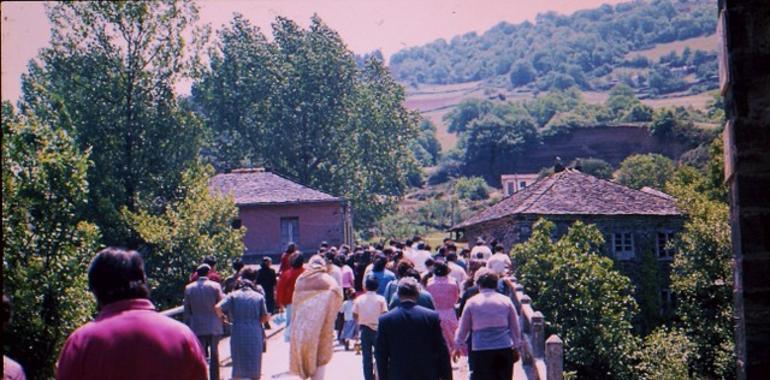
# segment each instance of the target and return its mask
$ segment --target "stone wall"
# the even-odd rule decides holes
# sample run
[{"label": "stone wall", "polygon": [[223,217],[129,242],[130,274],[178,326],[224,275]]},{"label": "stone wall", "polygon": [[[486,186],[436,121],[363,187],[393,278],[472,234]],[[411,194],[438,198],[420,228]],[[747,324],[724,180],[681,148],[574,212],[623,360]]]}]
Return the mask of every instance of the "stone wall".
[{"label": "stone wall", "polygon": [[724,83],[725,108],[728,122],[724,132],[726,177],[730,187],[731,221],[733,236],[735,278],[734,290],[738,379],[765,379],[770,373],[770,0],[719,0],[719,8],[724,16],[724,29],[726,50],[724,70],[719,75]]},{"label": "stone wall", "polygon": [[555,156],[560,156],[565,165],[576,158],[586,158],[591,157],[600,158],[617,167],[621,161],[630,155],[640,153],[658,153],[676,159],[690,147],[679,142],[651,135],[648,128],[644,126],[627,125],[629,126],[602,126],[579,128],[568,133],[544,139],[541,145],[528,149],[523,155],[526,159],[511,163],[509,173],[536,173],[543,167],[553,166]]}]

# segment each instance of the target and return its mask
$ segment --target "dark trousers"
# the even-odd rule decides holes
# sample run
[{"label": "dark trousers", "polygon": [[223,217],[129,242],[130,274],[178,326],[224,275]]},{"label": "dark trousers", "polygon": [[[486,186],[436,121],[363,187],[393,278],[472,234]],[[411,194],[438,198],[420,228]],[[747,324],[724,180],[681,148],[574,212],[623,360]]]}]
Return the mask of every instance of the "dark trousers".
[{"label": "dark trousers", "polygon": [[511,380],[513,377],[513,352],[511,348],[476,351],[470,351],[469,361],[472,360],[474,364],[470,379],[473,380]]},{"label": "dark trousers", "polygon": [[218,351],[219,335],[196,335],[201,345],[202,350],[204,354],[209,360],[209,371],[210,379],[219,379],[219,358]]},{"label": "dark trousers", "polygon": [[275,301],[273,289],[269,290],[265,289],[265,299],[266,307],[268,311],[268,313],[272,314],[275,313]]},{"label": "dark trousers", "polygon": [[373,351],[376,344],[377,331],[367,326],[362,325],[360,326],[362,355],[364,378],[366,380],[374,380],[373,365]]}]

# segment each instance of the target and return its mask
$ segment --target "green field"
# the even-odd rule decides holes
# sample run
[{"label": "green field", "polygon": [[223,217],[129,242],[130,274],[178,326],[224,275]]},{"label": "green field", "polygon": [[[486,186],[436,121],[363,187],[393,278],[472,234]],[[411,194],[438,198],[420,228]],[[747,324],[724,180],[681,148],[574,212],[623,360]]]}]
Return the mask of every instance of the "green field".
[{"label": "green field", "polygon": [[716,51],[719,41],[717,34],[713,34],[708,36],[698,37],[656,45],[655,47],[648,49],[629,52],[626,56],[626,60],[636,56],[641,55],[653,61],[657,61],[662,56],[663,56],[675,50],[678,55],[682,53],[686,47],[689,47],[693,52],[697,50],[710,51]]}]

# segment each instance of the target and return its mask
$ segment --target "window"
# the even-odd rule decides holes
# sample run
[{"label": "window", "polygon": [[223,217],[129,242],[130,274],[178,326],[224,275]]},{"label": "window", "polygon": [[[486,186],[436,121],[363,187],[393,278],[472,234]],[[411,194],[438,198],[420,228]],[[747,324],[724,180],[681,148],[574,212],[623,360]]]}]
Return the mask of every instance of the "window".
[{"label": "window", "polygon": [[281,224],[281,240],[282,246],[286,246],[290,243],[294,243],[299,244],[299,218],[295,217],[290,217],[286,218],[281,218],[280,222]]},{"label": "window", "polygon": [[520,190],[525,188],[527,187],[527,183],[525,181],[521,181],[519,184],[519,188]]},{"label": "window", "polygon": [[625,232],[621,233],[613,233],[613,247],[614,253],[616,258],[620,260],[630,260],[634,258],[634,253],[633,234],[629,232]]},{"label": "window", "polygon": [[514,187],[514,182],[508,182],[507,185],[507,195],[510,195],[514,193],[515,192]]},{"label": "window", "polygon": [[675,307],[675,300],[673,295],[669,289],[660,289],[660,303],[661,311],[660,309],[661,314],[666,314],[672,312]]},{"label": "window", "polygon": [[656,249],[659,260],[671,260],[673,255],[673,250],[667,247],[668,243],[672,237],[673,234],[669,232],[657,232]]}]

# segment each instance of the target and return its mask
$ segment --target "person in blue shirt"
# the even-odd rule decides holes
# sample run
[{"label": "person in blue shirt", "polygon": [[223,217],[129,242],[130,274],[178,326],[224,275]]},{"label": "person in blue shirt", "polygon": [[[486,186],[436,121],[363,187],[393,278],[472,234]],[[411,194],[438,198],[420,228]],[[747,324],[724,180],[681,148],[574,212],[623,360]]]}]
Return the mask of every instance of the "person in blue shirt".
[{"label": "person in blue shirt", "polygon": [[380,253],[375,256],[372,268],[372,271],[366,277],[373,277],[377,279],[379,283],[377,291],[378,295],[384,296],[387,287],[390,282],[396,279],[395,274],[389,270],[388,271],[385,267],[387,263],[387,258],[384,254]]}]

